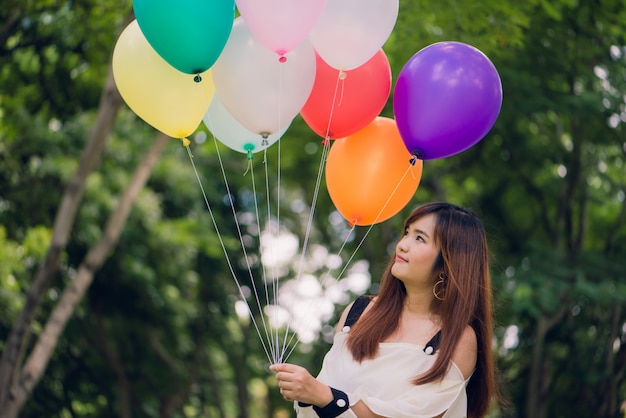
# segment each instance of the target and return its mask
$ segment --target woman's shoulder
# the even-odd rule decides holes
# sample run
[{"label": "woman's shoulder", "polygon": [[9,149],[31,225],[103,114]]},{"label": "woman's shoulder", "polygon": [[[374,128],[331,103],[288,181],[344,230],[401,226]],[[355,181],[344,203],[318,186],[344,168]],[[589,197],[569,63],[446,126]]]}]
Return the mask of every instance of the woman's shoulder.
[{"label": "woman's shoulder", "polygon": [[475,331],[471,326],[467,325],[463,331],[460,337],[454,352],[452,360],[458,367],[462,373],[465,379],[469,378],[475,369],[477,360],[477,339]]},{"label": "woman's shoulder", "polygon": [[370,308],[371,304],[370,302],[375,302],[377,296],[360,296],[345,307],[336,326],[336,333],[340,332],[347,320],[351,312],[353,312],[353,308],[357,308],[359,316]]}]

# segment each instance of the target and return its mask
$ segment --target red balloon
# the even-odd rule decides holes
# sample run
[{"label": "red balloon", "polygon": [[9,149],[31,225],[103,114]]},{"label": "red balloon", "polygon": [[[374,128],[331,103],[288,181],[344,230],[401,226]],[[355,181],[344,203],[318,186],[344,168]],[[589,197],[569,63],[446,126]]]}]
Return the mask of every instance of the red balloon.
[{"label": "red balloon", "polygon": [[344,72],[330,66],[316,52],[316,73],[314,85],[311,94],[300,112],[301,116],[311,129],[324,138],[334,139],[348,136],[365,127],[377,117],[383,109],[390,94],[391,86],[391,70],[389,62],[384,52],[381,48],[371,59],[361,66]]},{"label": "red balloon", "polygon": [[394,120],[389,118],[378,117],[365,128],[350,136],[338,139],[332,143],[326,162],[326,182],[328,193],[336,208],[351,225],[370,225],[387,220],[404,208],[415,194],[421,179],[423,165],[422,161],[413,157],[406,148]]}]

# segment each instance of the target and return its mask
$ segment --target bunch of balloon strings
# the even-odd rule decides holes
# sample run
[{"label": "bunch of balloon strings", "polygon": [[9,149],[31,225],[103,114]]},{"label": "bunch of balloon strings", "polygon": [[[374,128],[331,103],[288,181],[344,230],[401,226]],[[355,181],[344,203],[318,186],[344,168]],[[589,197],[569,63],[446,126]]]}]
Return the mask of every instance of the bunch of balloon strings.
[{"label": "bunch of balloon strings", "polygon": [[[232,277],[247,308],[248,313],[270,364],[285,362],[292,354],[300,342],[299,334],[292,330],[290,321],[281,329],[272,325],[271,319],[262,305],[269,306],[278,303],[279,277],[274,272],[269,278],[265,264],[261,262],[261,273],[263,277],[264,289],[260,292],[255,283],[251,260],[245,244],[244,237],[225,168],[219,149],[217,137],[213,136],[214,143],[227,196],[250,281],[250,286],[259,314],[259,318],[255,317],[245,290],[247,286],[238,278],[218,224],[193,158],[188,141],[184,141],[191,164],[204,199],[205,204],[218,238]],[[301,277],[305,263],[305,259],[313,224],[314,215],[321,186],[325,163],[331,144],[330,138],[322,140],[323,146],[315,186],[296,274],[295,280]],[[254,198],[254,208],[260,241],[262,236],[261,231],[262,220],[260,214],[256,175],[253,162],[252,151],[248,151],[248,166],[246,174],[249,174]],[[281,138],[273,145],[277,147],[276,194],[275,199],[276,203],[275,226],[280,233],[281,149]],[[270,225],[272,198],[269,185],[273,176],[269,171],[267,147],[263,151],[265,195],[266,202],[260,202],[267,205],[267,224]],[[337,281],[343,276],[375,224],[378,218],[372,222],[336,277]],[[354,222],[335,256],[340,257],[356,228]],[[312,321],[315,316],[313,300],[309,300],[305,315],[305,321]],[[329,267],[319,282],[322,289],[332,272],[333,268]],[[383,212],[393,193],[378,214]],[[263,246],[259,244],[259,251],[263,253]],[[408,167],[404,177],[411,172]],[[259,260],[264,260],[263,254],[260,254]],[[404,178],[398,182],[397,188]],[[212,126],[207,126],[210,132]]]}]

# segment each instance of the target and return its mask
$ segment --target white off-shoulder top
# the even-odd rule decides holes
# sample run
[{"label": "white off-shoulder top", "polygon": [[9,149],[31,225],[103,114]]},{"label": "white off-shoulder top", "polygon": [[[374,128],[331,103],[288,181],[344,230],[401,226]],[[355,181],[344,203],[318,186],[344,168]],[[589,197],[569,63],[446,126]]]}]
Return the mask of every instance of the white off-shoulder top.
[{"label": "white off-shoulder top", "polygon": [[[317,380],[347,393],[351,406],[361,400],[376,414],[392,418],[429,418],[436,417],[445,412],[444,418],[461,418],[467,416],[467,402],[466,387],[467,381],[456,364],[452,363],[447,374],[441,381],[416,386],[411,382],[415,377],[429,369],[435,361],[437,354],[426,354],[423,346],[400,342],[380,343],[377,357],[360,363],[354,360],[346,345],[349,326],[335,335],[333,345],[325,357]],[[295,406],[298,418],[318,418],[312,407],[300,407],[296,401]],[[357,417],[350,409],[339,416],[340,418]]]}]

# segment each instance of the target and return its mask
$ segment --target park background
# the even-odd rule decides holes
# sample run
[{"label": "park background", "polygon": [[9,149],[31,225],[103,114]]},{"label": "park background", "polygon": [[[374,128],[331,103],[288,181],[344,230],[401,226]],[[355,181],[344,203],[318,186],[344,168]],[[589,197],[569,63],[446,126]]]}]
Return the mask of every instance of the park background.
[{"label": "park background", "polygon": [[[132,5],[129,1],[3,0],[0,10],[0,351],[0,417],[287,417],[294,412],[279,395],[252,323],[237,312],[239,296],[185,149],[179,141],[164,136],[137,117],[120,98],[111,75],[111,56],[118,36],[131,19]],[[320,334],[303,338],[290,359],[316,371],[328,346],[327,331],[341,310],[356,294],[372,292],[407,212],[424,201],[445,200],[475,209],[485,221],[493,256],[492,271],[496,317],[496,351],[502,390],[510,402],[508,410],[493,409],[493,417],[624,417],[626,354],[626,6],[623,0],[427,1],[401,0],[396,26],[383,48],[390,61],[394,84],[401,67],[419,50],[438,41],[461,41],[482,50],[496,66],[502,81],[503,105],[497,121],[486,137],[471,149],[452,157],[424,162],[422,181],[413,199],[399,215],[369,229],[359,227],[339,265],[354,251],[353,268],[331,286],[308,286],[302,297],[313,294],[334,302],[319,324]],[[297,117],[281,140],[283,224],[302,243],[320,161],[321,139]],[[207,142],[192,141],[193,158],[227,247],[237,250],[232,212],[227,203],[216,150],[209,133]],[[347,227],[322,186],[315,210],[310,246],[317,257],[307,262],[309,274],[320,278],[329,266],[320,259],[335,260]],[[221,147],[222,164],[241,174],[228,178],[241,215],[253,212],[245,155]],[[253,248],[258,242],[258,228],[242,215],[245,239]],[[297,269],[297,255],[283,264],[286,282]],[[391,97],[381,115],[393,118]],[[245,277],[245,265],[237,258],[234,269]]]}]

